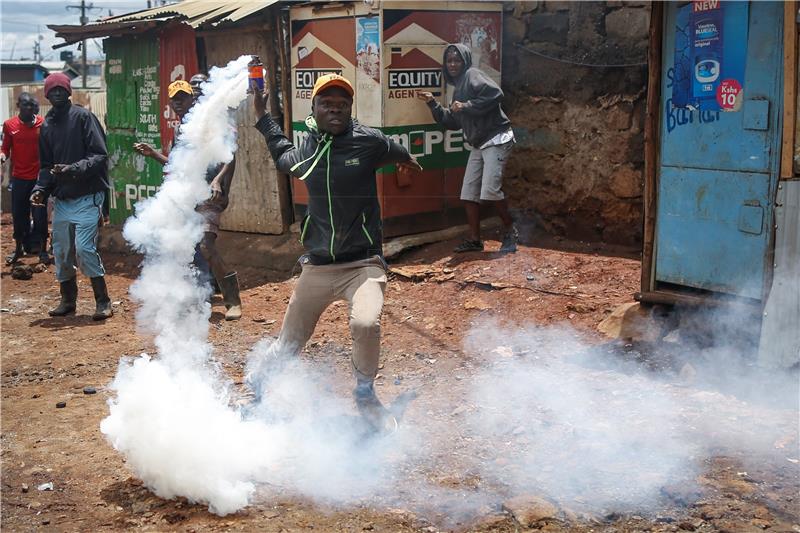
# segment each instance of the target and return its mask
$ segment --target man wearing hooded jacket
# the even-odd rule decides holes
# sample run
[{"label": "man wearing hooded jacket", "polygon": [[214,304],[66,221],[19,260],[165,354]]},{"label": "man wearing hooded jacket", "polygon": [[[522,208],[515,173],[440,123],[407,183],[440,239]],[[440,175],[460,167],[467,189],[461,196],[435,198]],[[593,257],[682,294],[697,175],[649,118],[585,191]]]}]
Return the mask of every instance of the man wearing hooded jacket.
[{"label": "man wearing hooded jacket", "polygon": [[354,91],[349,81],[335,73],[319,77],[312,91],[312,115],[305,121],[310,133],[299,146],[293,145],[266,111],[266,96],[256,91],[254,102],[258,120],[256,127],[265,137],[270,152],[278,170],[305,181],[309,194],[308,212],[302,221],[300,241],[308,253],[301,258],[302,272],[290,300],[276,346],[280,354],[298,354],[312,334],[322,312],[334,301],[347,300],[350,305],[350,328],[353,339],[352,366],[357,383],[353,394],[360,413],[373,429],[380,430],[397,422],[375,396],[373,382],[377,373],[380,350],[380,323],[386,280],[386,265],[382,257],[382,222],[375,175],[375,169],[388,164],[397,164],[400,171],[421,170],[419,165],[402,146],[392,141],[379,131],[362,125],[351,118]]},{"label": "man wearing hooded jacket", "polygon": [[40,172],[31,197],[32,205],[43,206],[47,196],[53,195],[55,199],[52,227],[52,242],[56,268],[56,276],[60,284],[61,301],[58,306],[48,313],[52,316],[64,316],[75,312],[77,300],[76,262],[85,275],[90,278],[96,304],[93,320],[105,320],[113,315],[104,276],[105,272],[100,256],[96,248],[98,227],[103,217],[102,211],[107,183],[107,153],[105,136],[96,117],[89,111],[70,102],[71,88],[70,78],[61,73],[53,73],[45,79],[44,92],[53,107],[46,116],[40,132],[39,143]]},{"label": "man wearing hooded jacket", "polygon": [[503,93],[499,86],[483,72],[472,65],[472,56],[469,48],[461,43],[449,45],[444,51],[443,75],[448,84],[454,85],[453,100],[448,110],[436,101],[431,92],[420,92],[417,97],[426,101],[436,122],[451,130],[463,130],[464,137],[472,148],[465,172],[460,198],[464,203],[471,235],[456,248],[454,252],[482,251],[484,247],[480,234],[480,202],[491,203],[505,225],[500,251],[504,253],[516,251],[518,233],[514,225],[502,187],[502,176],[504,168],[514,142],[510,121],[503,111],[501,105]]}]

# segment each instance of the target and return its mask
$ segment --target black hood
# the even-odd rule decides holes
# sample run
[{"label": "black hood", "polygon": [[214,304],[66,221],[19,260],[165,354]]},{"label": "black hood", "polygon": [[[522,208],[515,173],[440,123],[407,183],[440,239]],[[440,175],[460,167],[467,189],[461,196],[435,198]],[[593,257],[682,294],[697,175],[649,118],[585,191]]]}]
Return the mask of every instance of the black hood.
[{"label": "black hood", "polygon": [[[443,54],[442,68],[443,76],[448,83],[455,85],[457,80],[464,76],[467,70],[472,67],[472,56],[470,48],[465,45],[460,43],[451,44],[446,47]],[[460,55],[465,64],[461,75],[456,79],[451,78],[451,77],[447,71],[446,64],[446,58],[447,54],[451,49],[455,49]]]}]

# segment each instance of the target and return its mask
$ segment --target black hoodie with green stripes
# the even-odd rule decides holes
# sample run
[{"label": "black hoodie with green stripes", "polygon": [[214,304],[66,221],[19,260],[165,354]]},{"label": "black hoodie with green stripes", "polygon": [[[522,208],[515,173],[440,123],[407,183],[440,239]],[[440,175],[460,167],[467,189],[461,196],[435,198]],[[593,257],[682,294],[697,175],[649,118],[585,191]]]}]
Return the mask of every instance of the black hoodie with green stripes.
[{"label": "black hoodie with green stripes", "polygon": [[378,167],[409,160],[410,156],[406,149],[375,129],[364,126],[352,119],[346,131],[336,136],[318,131],[313,116],[305,120],[310,133],[297,148],[283,133],[279,125],[267,114],[257,122],[256,127],[265,137],[269,150],[278,170],[305,181],[309,195],[309,205],[301,226],[301,242],[309,253],[311,264],[342,263],[382,255],[382,222],[375,174]]}]

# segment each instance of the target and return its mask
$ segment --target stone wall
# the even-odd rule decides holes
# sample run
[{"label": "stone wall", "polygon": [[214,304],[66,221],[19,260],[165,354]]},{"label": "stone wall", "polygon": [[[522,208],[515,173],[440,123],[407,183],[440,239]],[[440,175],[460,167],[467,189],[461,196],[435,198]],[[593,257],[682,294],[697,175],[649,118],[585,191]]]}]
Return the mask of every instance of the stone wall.
[{"label": "stone wall", "polygon": [[506,189],[512,206],[550,232],[575,239],[639,245],[642,237],[643,133],[647,71],[646,65],[650,10],[648,2],[622,1],[595,2],[521,1],[505,3],[503,57],[503,88],[506,94],[504,105],[516,131],[518,143],[507,169]]}]

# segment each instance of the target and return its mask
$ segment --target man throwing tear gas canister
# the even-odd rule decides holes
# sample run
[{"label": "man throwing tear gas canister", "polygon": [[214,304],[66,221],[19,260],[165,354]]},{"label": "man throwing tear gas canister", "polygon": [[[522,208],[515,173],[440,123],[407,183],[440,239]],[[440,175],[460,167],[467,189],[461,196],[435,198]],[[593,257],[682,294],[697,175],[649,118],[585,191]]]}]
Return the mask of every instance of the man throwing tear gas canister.
[{"label": "man throwing tear gas canister", "polygon": [[382,256],[382,223],[375,173],[378,167],[395,163],[401,172],[422,170],[420,166],[405,148],[391,140],[378,130],[361,125],[351,117],[354,91],[348,80],[335,73],[319,77],[312,91],[311,115],[305,120],[310,134],[297,146],[286,137],[279,126],[267,112],[267,95],[255,89],[254,104],[258,120],[256,127],[264,136],[269,150],[278,170],[304,181],[309,191],[307,212],[301,223],[301,243],[308,252],[300,258],[302,271],[289,302],[276,346],[280,354],[298,355],[312,334],[323,311],[334,301],[345,300],[350,304],[349,324],[353,342],[351,362],[356,384],[353,394],[359,412],[372,429],[379,431],[396,425],[397,421],[376,396],[373,385],[378,368],[380,352],[380,325],[386,282],[386,264]]}]

